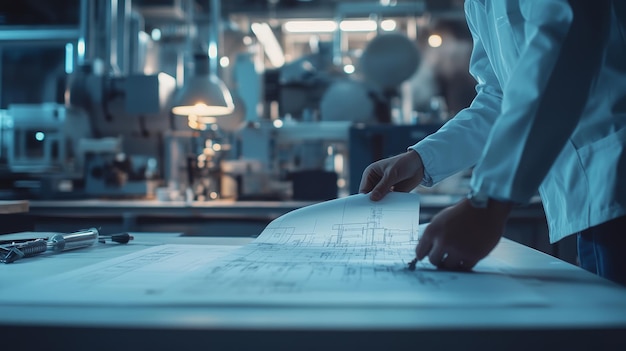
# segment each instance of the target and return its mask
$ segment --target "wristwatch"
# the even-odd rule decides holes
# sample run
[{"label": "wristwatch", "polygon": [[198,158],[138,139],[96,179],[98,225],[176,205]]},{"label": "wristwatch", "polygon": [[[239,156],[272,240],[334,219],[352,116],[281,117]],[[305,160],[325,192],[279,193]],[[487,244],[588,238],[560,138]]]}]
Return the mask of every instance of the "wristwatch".
[{"label": "wristwatch", "polygon": [[475,208],[487,208],[489,200],[489,196],[488,195],[484,193],[476,192],[472,190],[467,196],[467,198],[472,206]]}]

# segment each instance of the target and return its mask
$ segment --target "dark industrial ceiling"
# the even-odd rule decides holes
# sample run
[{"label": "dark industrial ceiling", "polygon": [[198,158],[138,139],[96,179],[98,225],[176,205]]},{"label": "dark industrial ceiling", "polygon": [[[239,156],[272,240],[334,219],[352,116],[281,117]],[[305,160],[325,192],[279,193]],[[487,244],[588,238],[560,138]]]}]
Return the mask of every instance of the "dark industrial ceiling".
[{"label": "dark industrial ceiling", "polygon": [[80,0],[21,0],[19,1],[2,1],[0,4],[0,25],[72,25],[78,23],[79,17],[79,8]]},{"label": "dark industrial ceiling", "polygon": [[[378,0],[222,0],[221,5],[223,14],[227,15],[234,14],[240,15],[247,14],[257,17],[332,17],[338,4],[363,3],[381,3]],[[19,1],[2,1],[0,5],[0,25],[72,25],[78,23],[80,0],[21,0]],[[187,0],[133,0],[133,5],[148,19],[174,20],[184,15],[183,11]],[[426,0],[427,8],[432,11],[457,11],[462,8],[463,0]],[[193,4],[193,12],[198,15],[208,14],[211,0],[191,0]],[[423,2],[421,0],[388,0],[392,3],[406,4]]]}]

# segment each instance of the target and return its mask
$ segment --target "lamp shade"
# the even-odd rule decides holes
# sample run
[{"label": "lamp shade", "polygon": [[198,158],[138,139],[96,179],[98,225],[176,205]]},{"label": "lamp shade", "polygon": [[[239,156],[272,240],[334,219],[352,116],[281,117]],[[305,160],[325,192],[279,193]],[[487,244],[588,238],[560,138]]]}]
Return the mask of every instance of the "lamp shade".
[{"label": "lamp shade", "polygon": [[189,77],[182,88],[176,93],[173,103],[172,112],[177,115],[217,116],[231,114],[234,110],[234,105],[232,97],[226,85],[215,74],[206,74],[208,75],[193,76]]},{"label": "lamp shade", "polygon": [[220,0],[210,0],[211,14],[211,29],[209,33],[209,47],[207,52],[197,52],[193,55],[195,70],[194,74],[185,79],[184,85],[176,94],[173,101],[172,113],[179,115],[183,115],[210,116],[211,117],[231,114],[234,110],[234,105],[232,97],[228,89],[222,80],[218,76],[218,34],[220,31],[221,15]]}]

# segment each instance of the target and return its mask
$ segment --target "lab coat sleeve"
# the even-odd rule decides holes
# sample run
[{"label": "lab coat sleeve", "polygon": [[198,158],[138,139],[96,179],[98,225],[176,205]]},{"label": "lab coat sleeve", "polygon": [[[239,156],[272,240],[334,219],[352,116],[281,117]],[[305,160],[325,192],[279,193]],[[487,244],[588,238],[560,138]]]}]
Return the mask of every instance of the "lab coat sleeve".
[{"label": "lab coat sleeve", "polygon": [[535,194],[539,186],[576,127],[586,104],[588,94],[601,61],[605,26],[608,21],[609,0],[590,1],[586,0],[520,0],[520,7],[524,21],[525,42],[519,49],[520,57],[503,89],[502,111],[491,130],[483,153],[474,170],[470,185],[474,192],[485,194],[496,199],[525,203]]},{"label": "lab coat sleeve", "polygon": [[470,62],[470,72],[477,82],[476,89],[477,94],[468,108],[462,110],[433,134],[409,148],[419,153],[424,165],[424,178],[421,185],[430,186],[458,172],[468,168],[474,166],[480,157],[491,127],[500,112],[502,93],[500,86],[486,53],[481,39],[470,21],[468,25],[473,38],[473,47]]}]

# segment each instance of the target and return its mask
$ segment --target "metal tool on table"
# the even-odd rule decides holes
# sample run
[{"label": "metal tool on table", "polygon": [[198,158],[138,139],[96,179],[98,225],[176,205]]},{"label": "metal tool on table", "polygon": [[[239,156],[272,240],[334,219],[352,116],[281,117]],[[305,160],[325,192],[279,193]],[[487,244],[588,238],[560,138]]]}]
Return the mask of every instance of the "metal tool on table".
[{"label": "metal tool on table", "polygon": [[24,239],[5,242],[0,245],[0,262],[5,263],[11,263],[21,258],[30,257],[49,251],[56,253],[91,246],[97,242],[105,243],[108,240],[125,244],[134,238],[127,233],[116,234],[107,236],[100,236],[97,228],[90,228],[66,234],[56,233],[46,238]]}]

